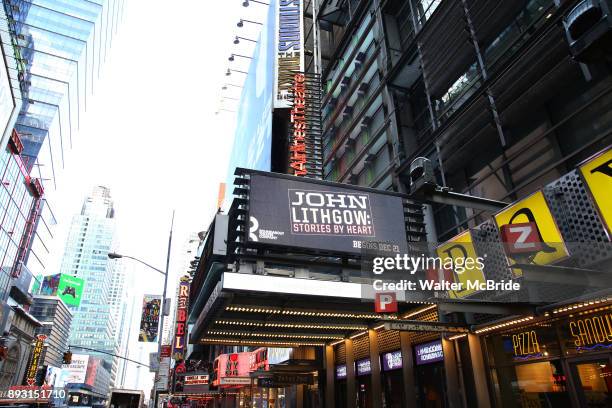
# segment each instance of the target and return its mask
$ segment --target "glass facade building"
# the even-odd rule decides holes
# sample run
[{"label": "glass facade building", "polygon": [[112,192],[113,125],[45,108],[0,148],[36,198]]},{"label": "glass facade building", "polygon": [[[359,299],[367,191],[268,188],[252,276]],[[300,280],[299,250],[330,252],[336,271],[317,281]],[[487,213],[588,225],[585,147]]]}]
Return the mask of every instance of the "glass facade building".
[{"label": "glass facade building", "polygon": [[[20,199],[18,188],[4,182],[0,203],[6,216],[2,219],[0,235],[0,256],[3,260],[3,269],[12,268],[20,245],[24,245],[22,258],[18,260],[36,274],[44,272],[48,251],[47,244],[52,238],[52,227],[54,223],[52,196],[64,164],[64,158],[78,131],[81,116],[86,109],[87,99],[93,90],[102,63],[105,59],[123,10],[123,0],[86,1],[82,0],[5,0],[0,15],[0,37],[4,60],[7,68],[8,90],[2,90],[2,115],[11,118],[4,133],[1,146],[3,172],[13,172],[13,185],[28,183],[29,177],[38,179],[46,194],[36,206],[36,212],[31,213],[31,198]],[[8,163],[18,160],[5,150],[13,128],[17,131],[21,146],[18,152],[21,174],[10,169]],[[30,214],[32,226],[30,232],[25,228]],[[13,114],[9,115],[11,103],[14,107]]]},{"label": "glass facade building", "polygon": [[[81,302],[78,307],[72,307],[73,317],[69,341],[71,345],[99,350],[117,355],[119,344],[116,334],[115,310],[112,303],[113,281],[117,272],[117,262],[110,262],[106,254],[113,248],[115,237],[115,221],[113,204],[108,187],[97,186],[89,197],[85,199],[81,212],[73,217],[61,266],[61,273],[84,279],[84,285]],[[107,355],[101,354],[97,356],[112,364],[111,379],[114,380],[117,368],[116,361]],[[89,351],[83,351],[83,354],[97,354]]]}]

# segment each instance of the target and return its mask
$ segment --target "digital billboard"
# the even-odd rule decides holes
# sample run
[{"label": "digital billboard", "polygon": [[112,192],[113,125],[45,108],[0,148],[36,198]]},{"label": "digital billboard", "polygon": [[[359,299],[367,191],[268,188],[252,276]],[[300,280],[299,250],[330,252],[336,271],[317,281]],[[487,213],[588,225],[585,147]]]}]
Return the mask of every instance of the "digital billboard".
[{"label": "digital billboard", "polygon": [[84,281],[83,279],[65,274],[46,275],[42,280],[42,285],[39,294],[53,296],[57,296],[68,305],[73,306],[79,306],[81,301],[82,294],[84,286]]},{"label": "digital billboard", "polygon": [[[233,147],[231,153],[227,178],[227,185],[233,185],[234,172],[236,167],[241,167],[266,171],[271,170],[273,96],[275,31],[274,27],[276,7],[273,5],[279,0],[272,0],[267,17],[267,21],[263,21],[262,29],[253,53],[252,58],[244,84],[239,103]],[[226,204],[231,202],[231,194],[227,194]]]},{"label": "digital billboard", "polygon": [[333,183],[314,182],[308,179],[260,172],[251,174],[249,204],[249,227],[246,232],[248,241],[252,243],[260,243],[316,250],[360,254],[365,241],[367,246],[377,242],[377,248],[383,252],[402,253],[407,252],[406,225],[397,221],[405,219],[402,198],[396,195],[367,191]]}]

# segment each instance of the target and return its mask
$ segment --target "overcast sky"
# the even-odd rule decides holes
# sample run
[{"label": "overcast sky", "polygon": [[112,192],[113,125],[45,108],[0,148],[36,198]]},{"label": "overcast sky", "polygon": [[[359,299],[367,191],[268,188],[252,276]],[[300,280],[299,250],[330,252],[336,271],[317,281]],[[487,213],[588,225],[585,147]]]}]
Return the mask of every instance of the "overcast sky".
[{"label": "overcast sky", "polygon": [[[231,52],[250,55],[254,44],[244,42],[237,46],[233,44],[233,35],[252,37],[257,35],[257,26],[235,27],[239,18],[258,20],[266,8],[253,3],[249,8],[242,7],[242,0],[127,0],[125,13],[100,77],[96,82],[93,97],[88,98],[88,111],[82,119],[79,136],[75,139],[55,196],[54,210],[59,222],[52,248],[53,256],[48,273],[58,269],[71,216],[80,210],[83,199],[95,185],[109,186],[115,203],[121,252],[140,258],[161,268],[165,266],[167,243],[172,209],[176,209],[173,260],[177,260],[189,233],[204,230],[215,213],[219,183],[225,180],[233,136],[235,115],[227,112],[214,113],[220,108],[221,87],[225,82],[242,83],[243,74],[224,75],[229,63],[227,58]],[[129,266],[136,274],[136,285],[132,290],[139,308],[143,292],[161,294],[162,276],[138,267]],[[231,67],[244,70],[249,61],[236,58]],[[236,101],[228,100],[223,106],[234,111]],[[238,99],[239,93],[234,89],[225,95]],[[146,369],[141,372],[146,378],[153,378]],[[183,271],[174,270],[175,277]]]}]

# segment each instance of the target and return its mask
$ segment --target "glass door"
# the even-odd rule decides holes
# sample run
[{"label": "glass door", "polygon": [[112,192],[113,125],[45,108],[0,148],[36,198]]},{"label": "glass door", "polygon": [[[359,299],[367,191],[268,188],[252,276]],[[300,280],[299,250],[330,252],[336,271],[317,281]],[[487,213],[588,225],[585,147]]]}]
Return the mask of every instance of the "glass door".
[{"label": "glass door", "polygon": [[612,388],[612,365],[609,356],[594,360],[590,360],[571,363],[573,375],[574,373],[575,384],[580,406],[588,408],[605,408],[612,407],[612,398],[611,394]]}]

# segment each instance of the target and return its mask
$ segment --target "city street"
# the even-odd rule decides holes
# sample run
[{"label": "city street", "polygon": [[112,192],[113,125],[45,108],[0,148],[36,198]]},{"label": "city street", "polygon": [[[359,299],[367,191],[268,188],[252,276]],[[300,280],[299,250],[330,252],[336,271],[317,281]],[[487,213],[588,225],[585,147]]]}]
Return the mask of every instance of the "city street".
[{"label": "city street", "polygon": [[0,258],[0,408],[566,408],[612,408],[612,0],[225,0],[216,2],[188,0],[4,0],[0,13],[0,124]]}]

